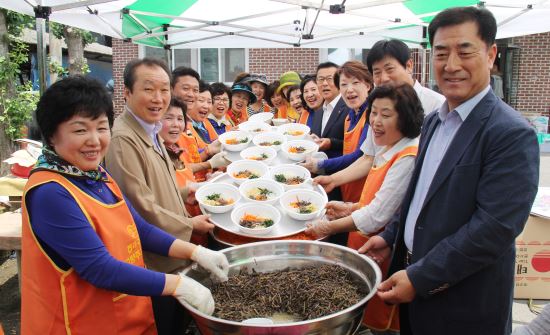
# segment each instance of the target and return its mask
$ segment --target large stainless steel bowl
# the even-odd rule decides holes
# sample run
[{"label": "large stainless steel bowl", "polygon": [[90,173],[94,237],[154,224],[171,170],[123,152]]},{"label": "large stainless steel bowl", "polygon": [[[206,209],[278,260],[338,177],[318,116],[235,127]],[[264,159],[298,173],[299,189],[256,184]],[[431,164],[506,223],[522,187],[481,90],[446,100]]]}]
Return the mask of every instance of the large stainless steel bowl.
[{"label": "large stainless steel bowl", "polygon": [[[243,269],[247,271],[266,272],[281,270],[287,268],[300,268],[313,265],[332,264],[340,265],[351,272],[359,285],[365,285],[370,290],[369,294],[356,304],[339,312],[323,317],[306,321],[268,325],[255,325],[225,320],[204,314],[187,304],[183,304],[191,313],[199,329],[203,335],[214,334],[243,334],[252,335],[275,334],[280,335],[323,334],[353,334],[360,325],[366,303],[375,293],[381,278],[381,272],[375,262],[352,249],[319,241],[288,241],[269,241],[248,244],[221,250],[227,256],[230,266],[229,275],[236,274]],[[195,266],[191,266],[183,270],[185,274],[208,286],[210,282],[206,273]]]}]

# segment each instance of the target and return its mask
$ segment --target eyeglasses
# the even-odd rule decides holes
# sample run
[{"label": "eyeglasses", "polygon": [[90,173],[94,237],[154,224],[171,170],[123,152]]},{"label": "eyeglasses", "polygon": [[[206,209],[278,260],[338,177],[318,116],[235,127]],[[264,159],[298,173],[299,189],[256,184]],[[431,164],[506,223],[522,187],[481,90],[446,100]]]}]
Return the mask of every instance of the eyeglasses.
[{"label": "eyeglasses", "polygon": [[213,100],[215,103],[223,102],[224,103],[228,103],[229,101],[229,99],[228,98],[214,97]]},{"label": "eyeglasses", "polygon": [[329,77],[318,77],[317,76],[316,81],[318,84],[322,84],[324,81],[328,81],[326,82],[329,83],[333,82],[334,78],[331,76],[327,76]]}]

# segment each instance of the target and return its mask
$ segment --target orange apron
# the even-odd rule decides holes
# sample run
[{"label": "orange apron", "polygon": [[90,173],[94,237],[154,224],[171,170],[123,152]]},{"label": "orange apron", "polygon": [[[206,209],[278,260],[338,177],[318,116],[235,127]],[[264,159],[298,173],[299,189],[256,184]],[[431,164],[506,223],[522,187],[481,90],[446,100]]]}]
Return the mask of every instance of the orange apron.
[{"label": "orange apron", "polygon": [[[179,147],[183,150],[179,158],[186,164],[199,163],[203,162],[200,156],[199,149],[204,149],[207,145],[198,135],[192,126],[188,126],[187,131],[181,133],[177,143]],[[198,182],[202,182],[206,180],[206,174],[211,170],[207,169],[203,169],[194,173],[195,179]]]},{"label": "orange apron", "polygon": [[226,114],[234,125],[234,126],[238,126],[239,124],[244,122],[248,120],[248,115],[246,107],[245,107],[243,111],[239,116],[235,113],[230,108]]},{"label": "orange apron", "polygon": [[[176,169],[176,179],[179,187],[185,187],[188,182],[196,182],[195,178],[192,172],[189,168],[185,167],[182,169]],[[207,246],[208,238],[206,234],[200,234],[193,231],[190,241],[191,243],[198,244],[202,245],[206,247]],[[185,206],[190,216],[190,217],[194,217],[202,214],[202,213],[198,204],[192,205],[185,203]]]},{"label": "orange apron", "polygon": [[297,122],[301,124],[307,125],[307,122],[310,115],[309,110],[308,112],[307,108],[304,108]]},{"label": "orange apron", "polygon": [[[367,112],[363,110],[363,113],[355,126],[352,130],[349,130],[351,121],[349,115],[347,117],[343,128],[347,130],[344,132],[343,151],[343,156],[354,152],[360,145],[359,141],[363,130],[367,121]],[[342,194],[342,200],[346,202],[358,202],[361,197],[362,191],[365,183],[366,177],[364,177],[343,185],[340,187]]]},{"label": "orange apron", "polygon": [[281,118],[286,119],[287,117],[287,109],[289,108],[288,103],[287,104],[283,104],[279,107],[277,108],[277,112],[275,118]]},{"label": "orange apron", "polygon": [[108,335],[157,334],[150,297],[129,295],[96,287],[80,277],[73,268],[66,270],[60,269],[48,256],[38,241],[30,224],[25,197],[32,188],[50,182],[56,182],[66,189],[74,199],[111,255],[118,260],[141,267],[145,267],[143,259],[141,244],[135,223],[118,187],[110,177],[107,185],[120,201],[110,205],[101,203],[78,188],[60,174],[41,170],[32,174],[24,189],[23,204],[22,245],[25,255],[22,260],[22,282],[21,335],[44,334],[65,334],[78,335],[95,334]]},{"label": "orange apron", "polygon": [[[391,306],[386,304],[376,295],[368,302],[363,319],[363,323],[369,328],[380,331],[388,330],[399,331],[399,322],[398,305]],[[399,159],[406,156],[416,156],[418,147],[412,146],[404,149],[396,154],[387,162],[382,166],[376,167],[372,167],[367,177],[359,203],[360,207],[366,206],[374,199],[376,194],[382,185],[385,177],[387,173],[394,163]],[[366,235],[359,232],[350,232],[347,246],[356,250],[364,245],[371,235]],[[380,265],[383,279],[387,277],[390,260],[388,259]]]}]

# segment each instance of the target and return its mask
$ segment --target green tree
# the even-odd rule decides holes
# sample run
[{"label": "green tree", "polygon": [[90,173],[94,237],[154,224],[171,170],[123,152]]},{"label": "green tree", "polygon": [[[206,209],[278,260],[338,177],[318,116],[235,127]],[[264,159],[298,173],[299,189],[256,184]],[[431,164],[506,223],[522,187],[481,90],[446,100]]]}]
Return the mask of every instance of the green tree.
[{"label": "green tree", "polygon": [[[38,96],[32,92],[29,84],[17,84],[21,64],[28,62],[28,49],[26,45],[17,39],[24,28],[31,27],[33,21],[31,17],[20,14],[3,9],[0,9],[0,162],[9,157],[11,153],[16,149],[12,139],[20,137],[24,125],[32,116],[32,112],[36,107]],[[10,170],[6,163],[1,163],[0,168],[0,175],[4,175]]]}]

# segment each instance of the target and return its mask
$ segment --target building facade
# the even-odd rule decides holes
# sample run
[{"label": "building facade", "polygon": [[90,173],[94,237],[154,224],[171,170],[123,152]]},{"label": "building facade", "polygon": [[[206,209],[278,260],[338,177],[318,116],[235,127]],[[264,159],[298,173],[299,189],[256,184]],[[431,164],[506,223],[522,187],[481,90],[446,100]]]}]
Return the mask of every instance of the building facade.
[{"label": "building facade", "polygon": [[[173,68],[180,66],[188,66],[197,70],[202,78],[210,82],[221,81],[230,85],[235,75],[244,71],[265,74],[270,81],[276,80],[283,72],[292,70],[302,74],[314,73],[317,65],[321,62],[331,60],[340,63],[348,59],[356,59],[365,61],[368,49],[329,49],[283,48],[184,49],[169,51],[141,46],[113,38],[113,77],[115,84],[114,102],[116,112],[121,113],[124,102],[122,95],[123,88],[122,75],[125,64],[133,58],[149,56],[162,58],[168,61]],[[530,35],[497,41],[499,53],[496,61],[502,81],[503,99],[527,117],[540,116],[550,116],[550,33]],[[433,87],[435,83],[431,75],[430,50],[413,49],[412,55],[415,65],[413,71],[414,77],[425,86]]]}]

